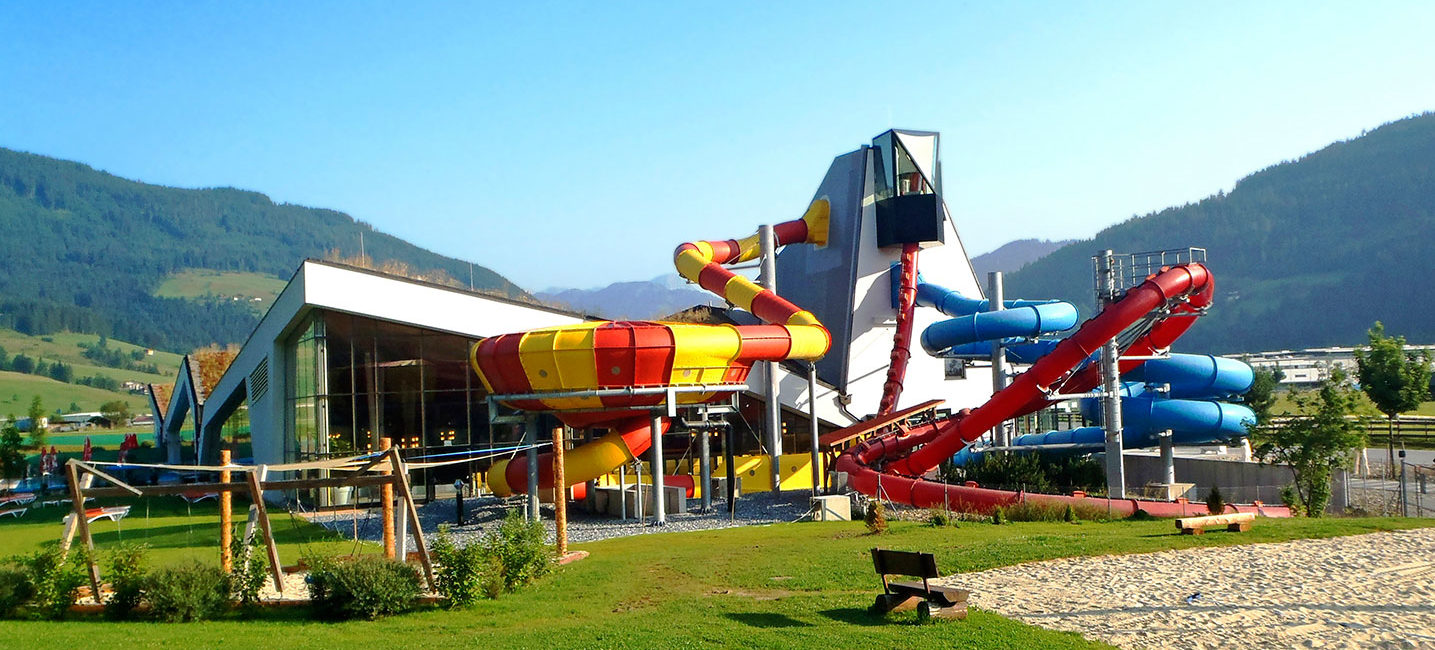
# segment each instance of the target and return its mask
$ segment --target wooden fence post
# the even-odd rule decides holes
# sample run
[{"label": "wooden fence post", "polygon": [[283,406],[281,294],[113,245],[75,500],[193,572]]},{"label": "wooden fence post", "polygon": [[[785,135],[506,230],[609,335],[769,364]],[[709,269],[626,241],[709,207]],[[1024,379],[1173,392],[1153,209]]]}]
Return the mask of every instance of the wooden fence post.
[{"label": "wooden fence post", "polygon": [[[219,497],[221,529],[220,533],[221,568],[226,573],[232,572],[233,562],[232,544],[233,540],[232,517],[232,492],[227,489],[221,489]],[[231,472],[227,468],[232,458],[232,450],[220,450],[219,461],[225,468],[220,471],[220,483],[229,483],[231,479]]]},{"label": "wooden fence post", "polygon": [[[396,548],[394,516],[394,488],[392,482],[386,482],[381,487],[381,500],[384,554],[389,559],[394,559],[396,554]],[[391,438],[385,437],[380,440],[380,450],[384,452],[390,452],[392,444]],[[390,465],[381,470],[381,474],[392,475],[391,465]]]},{"label": "wooden fence post", "polygon": [[555,512],[555,519],[557,554],[560,559],[567,554],[566,485],[564,470],[564,434],[565,428],[560,426],[553,429],[553,497]]}]

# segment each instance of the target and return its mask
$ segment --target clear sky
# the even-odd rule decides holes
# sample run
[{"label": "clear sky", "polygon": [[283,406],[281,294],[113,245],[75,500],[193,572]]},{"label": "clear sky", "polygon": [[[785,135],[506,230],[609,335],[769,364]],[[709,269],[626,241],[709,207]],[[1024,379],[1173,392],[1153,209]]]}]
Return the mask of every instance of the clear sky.
[{"label": "clear sky", "polygon": [[0,3],[0,146],[81,161],[124,177],[183,187],[232,186],[261,191],[278,201],[338,209],[423,246],[493,268],[527,288],[596,286],[668,273],[673,246],[691,239],[737,237],[800,213],[832,159],[892,126],[942,131],[946,197],[971,254],[983,252],[1015,238],[1081,238],[1117,221],[1228,189],[1240,176],[1401,117],[1435,108],[1435,3],[902,2],[891,7],[846,2],[462,3],[438,2],[35,2]]}]

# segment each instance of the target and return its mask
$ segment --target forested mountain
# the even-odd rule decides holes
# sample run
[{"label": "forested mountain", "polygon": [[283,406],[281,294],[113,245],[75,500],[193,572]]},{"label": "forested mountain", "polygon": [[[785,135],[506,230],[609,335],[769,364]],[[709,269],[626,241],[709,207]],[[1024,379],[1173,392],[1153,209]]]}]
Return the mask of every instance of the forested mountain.
[{"label": "forested mountain", "polygon": [[988,272],[997,271],[1011,273],[1045,256],[1050,253],[1077,240],[1018,239],[1007,243],[992,251],[972,258],[971,262],[980,282],[985,283]]},{"label": "forested mountain", "polygon": [[1071,244],[1008,276],[1006,296],[1030,298],[1058,297],[1075,301],[1088,316],[1092,306],[1092,255],[1101,250],[1132,252],[1193,246],[1206,248],[1216,280],[1216,302],[1210,313],[1177,344],[1181,350],[1221,353],[1362,343],[1373,321],[1383,320],[1388,330],[1419,343],[1435,342],[1435,256],[1430,253],[1435,237],[1435,114],[1428,113],[1381,126],[1358,138],[1337,143],[1293,161],[1278,164],[1241,179],[1229,193],[1220,193],[1198,202],[1134,218],[1101,231],[1094,238]]},{"label": "forested mountain", "polygon": [[598,289],[550,289],[535,294],[539,299],[564,305],[578,311],[613,319],[653,319],[669,315],[696,305],[723,304],[721,299],[689,283],[674,272],[645,281],[618,282]]},{"label": "forested mountain", "polygon": [[[78,163],[0,148],[0,239],[7,243],[0,259],[0,325],[36,335],[61,330],[102,334],[152,347],[185,351],[213,342],[242,342],[258,319],[255,312],[242,303],[157,297],[152,293],[167,276],[188,269],[251,272],[287,279],[304,259],[335,251],[344,256],[357,256],[361,232],[368,257],[379,263],[392,261],[430,275],[435,271],[468,281],[469,263],[425,250],[336,211],[275,203],[263,194],[235,189],[176,189],[123,179]],[[473,266],[474,287],[520,297],[522,290],[490,269]]]}]

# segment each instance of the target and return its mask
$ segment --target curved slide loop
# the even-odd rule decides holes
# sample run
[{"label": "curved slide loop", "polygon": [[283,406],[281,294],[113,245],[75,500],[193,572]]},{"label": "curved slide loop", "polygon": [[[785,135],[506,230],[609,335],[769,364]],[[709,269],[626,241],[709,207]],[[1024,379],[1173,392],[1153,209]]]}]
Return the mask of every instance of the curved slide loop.
[{"label": "curved slide loop", "polygon": [[[1015,338],[1021,341],[1044,334],[1067,331],[1076,325],[1078,317],[1076,308],[1068,302],[1059,301],[1003,300],[1003,311],[989,311],[990,300],[969,298],[959,292],[928,283],[919,281],[916,293],[916,305],[934,308],[944,314],[955,318],[931,324],[923,332],[921,338],[922,347],[928,354],[939,355],[956,346],[978,345],[982,342]],[[990,342],[984,345],[990,355]]]},{"label": "curved slide loop", "polygon": [[[1167,268],[1126,292],[1125,296],[1090,320],[983,405],[971,411],[937,423],[931,430],[908,442],[884,438],[857,445],[838,458],[837,469],[848,474],[850,486],[862,492],[921,507],[963,503],[981,507],[999,506],[1020,497],[1037,501],[1068,502],[1073,498],[1048,495],[1029,495],[940,484],[918,478],[1002,421],[1046,406],[1048,391],[1074,392],[1094,386],[1092,367],[1072,374],[1104,344],[1143,319],[1155,316],[1158,321],[1127,348],[1133,354],[1147,354],[1167,347],[1189,327],[1193,317],[1172,318],[1172,316],[1197,316],[1210,302],[1213,282],[1207,269],[1199,263]],[[1133,512],[1138,506],[1134,500],[1085,500],[1121,512]]]},{"label": "curved slide loop", "polygon": [[[727,397],[732,393],[707,388],[744,383],[755,361],[817,360],[827,353],[831,336],[813,314],[721,266],[759,257],[760,243],[756,235],[741,240],[701,241],[679,245],[674,262],[682,275],[768,323],[748,326],[647,322],[592,322],[489,337],[471,348],[471,363],[490,395],[525,396],[502,401],[512,408],[533,412],[553,411],[560,420],[573,427],[604,426],[613,432],[565,454],[565,481],[571,485],[594,479],[645,452],[653,435],[647,410],[663,403],[667,395],[656,389],[671,386],[691,388],[674,394],[678,405],[700,404]],[[826,245],[831,205],[825,197],[813,201],[802,218],[773,226],[779,245],[802,243]],[[491,489],[499,496],[527,490],[527,463],[500,462],[491,468],[486,476]],[[539,487],[552,488],[552,455],[545,454],[539,458]]]}]

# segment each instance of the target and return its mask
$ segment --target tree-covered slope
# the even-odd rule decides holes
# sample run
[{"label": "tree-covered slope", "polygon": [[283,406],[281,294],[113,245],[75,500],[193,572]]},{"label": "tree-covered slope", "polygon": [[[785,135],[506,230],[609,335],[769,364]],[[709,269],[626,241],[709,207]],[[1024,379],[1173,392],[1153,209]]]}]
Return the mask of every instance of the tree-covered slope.
[{"label": "tree-covered slope", "polygon": [[[336,211],[275,203],[262,194],[234,189],[176,189],[123,179],[78,163],[0,148],[0,239],[7,244],[0,258],[0,325],[35,334],[66,330],[103,334],[149,346],[184,351],[213,342],[241,342],[258,319],[253,310],[240,303],[156,297],[153,292],[169,275],[188,269],[251,272],[287,279],[303,260],[337,250],[342,256],[357,256],[361,231],[367,255],[378,262],[393,260],[425,273],[437,270],[468,282],[469,264],[422,249]],[[519,296],[523,291],[490,269],[473,266],[474,287]]]},{"label": "tree-covered slope", "polygon": [[1032,298],[1059,297],[1075,301],[1089,316],[1092,303],[1091,256],[1104,249],[1132,252],[1193,246],[1206,248],[1216,279],[1217,299],[1212,311],[1177,344],[1183,351],[1234,352],[1362,343],[1366,331],[1376,319],[1413,342],[1435,342],[1435,256],[1430,245],[1435,241],[1435,114],[1425,114],[1385,125],[1360,137],[1331,145],[1295,161],[1278,164],[1240,180],[1229,194],[1219,194],[1195,203],[1133,218],[1052,253],[1007,277],[1007,295]]}]

